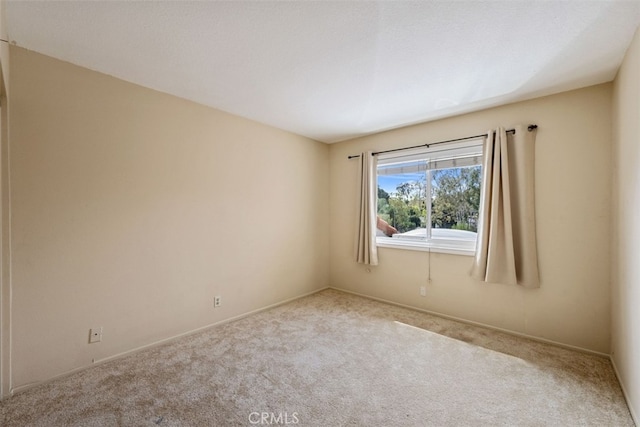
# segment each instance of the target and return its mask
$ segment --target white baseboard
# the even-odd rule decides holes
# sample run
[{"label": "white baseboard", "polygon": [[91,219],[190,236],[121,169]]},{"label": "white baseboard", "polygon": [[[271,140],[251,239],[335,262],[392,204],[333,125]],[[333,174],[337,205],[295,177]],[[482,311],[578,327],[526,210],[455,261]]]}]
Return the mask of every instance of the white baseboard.
[{"label": "white baseboard", "polygon": [[622,380],[614,359],[610,355],[610,360],[614,370],[614,372],[617,378],[621,388],[629,410],[632,418],[636,426],[639,425],[640,420],[636,414],[637,414],[632,405],[624,383]]},{"label": "white baseboard", "polygon": [[609,358],[609,354],[604,353],[580,347],[530,335],[515,331],[494,326],[441,313],[392,301],[335,287],[329,286],[330,289],[351,294],[389,304],[409,309],[471,325],[477,326],[536,341],[545,343],[577,351],[602,357]]},{"label": "white baseboard", "polygon": [[156,347],[199,332],[213,327],[235,321],[263,311],[268,310],[328,289],[328,287],[324,287],[313,291],[278,302],[270,305],[228,318],[173,336],[141,346],[116,354],[100,359],[95,359],[92,364],[73,369],[44,380],[22,385],[11,389],[9,395],[2,398],[6,398],[34,387],[64,378],[74,374],[101,364],[147,349]]}]

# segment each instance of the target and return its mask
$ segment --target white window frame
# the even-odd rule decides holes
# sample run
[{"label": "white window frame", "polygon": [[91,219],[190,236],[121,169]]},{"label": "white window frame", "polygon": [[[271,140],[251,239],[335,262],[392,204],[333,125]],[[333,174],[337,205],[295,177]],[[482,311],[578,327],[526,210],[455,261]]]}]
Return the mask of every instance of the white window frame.
[{"label": "white window frame", "polygon": [[[475,252],[476,240],[464,239],[431,238],[431,214],[430,201],[428,197],[426,237],[393,235],[393,237],[377,236],[376,243],[378,247],[444,253],[459,255],[474,256]],[[473,155],[480,164],[482,163],[484,137],[478,137],[470,140],[408,150],[378,154],[378,165],[387,165],[425,159],[436,161]],[[426,194],[430,194],[431,180],[427,179],[427,189]]]}]

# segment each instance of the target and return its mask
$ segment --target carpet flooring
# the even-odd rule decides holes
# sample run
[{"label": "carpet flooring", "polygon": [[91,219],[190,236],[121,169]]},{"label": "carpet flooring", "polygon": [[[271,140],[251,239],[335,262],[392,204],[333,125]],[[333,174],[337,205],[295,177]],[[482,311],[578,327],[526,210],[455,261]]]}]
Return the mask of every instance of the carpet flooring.
[{"label": "carpet flooring", "polygon": [[0,426],[240,426],[263,425],[348,426],[634,426],[609,359],[603,358],[480,328],[332,290],[326,290],[304,298],[70,375],[25,391],[0,402]]}]

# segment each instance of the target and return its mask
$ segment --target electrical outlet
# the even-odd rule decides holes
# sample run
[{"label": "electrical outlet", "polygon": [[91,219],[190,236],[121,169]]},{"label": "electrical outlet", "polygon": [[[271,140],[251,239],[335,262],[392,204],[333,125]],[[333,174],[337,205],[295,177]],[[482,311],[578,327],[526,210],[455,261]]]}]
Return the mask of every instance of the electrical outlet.
[{"label": "electrical outlet", "polygon": [[221,305],[221,296],[215,296],[214,299],[214,307],[220,307]]},{"label": "electrical outlet", "polygon": [[89,332],[89,343],[92,343],[101,342],[102,338],[103,329],[102,327],[98,327],[96,328],[91,328]]},{"label": "electrical outlet", "polygon": [[427,296],[426,295],[426,286],[420,286],[420,295],[423,297]]}]

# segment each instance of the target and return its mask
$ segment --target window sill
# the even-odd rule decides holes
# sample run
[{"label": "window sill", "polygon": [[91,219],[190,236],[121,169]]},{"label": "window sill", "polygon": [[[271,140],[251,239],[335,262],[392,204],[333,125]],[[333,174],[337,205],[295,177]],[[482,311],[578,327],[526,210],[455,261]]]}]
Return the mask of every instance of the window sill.
[{"label": "window sill", "polygon": [[421,251],[437,253],[442,253],[466,256],[475,256],[475,249],[459,245],[436,242],[438,243],[419,241],[415,241],[395,239],[382,237],[378,237],[376,240],[376,246],[379,247],[404,250]]}]

